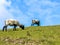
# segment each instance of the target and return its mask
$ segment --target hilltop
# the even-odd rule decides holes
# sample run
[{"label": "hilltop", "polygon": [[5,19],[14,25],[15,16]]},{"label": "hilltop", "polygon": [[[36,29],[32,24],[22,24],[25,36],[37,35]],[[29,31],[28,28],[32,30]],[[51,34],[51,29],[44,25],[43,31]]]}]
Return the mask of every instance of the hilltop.
[{"label": "hilltop", "polygon": [[15,30],[14,32],[12,29],[8,29],[7,33],[5,30],[4,32],[0,30],[0,45],[60,45],[60,26],[32,26],[30,27],[26,27],[25,30],[19,29],[21,28],[17,28],[16,32]]}]

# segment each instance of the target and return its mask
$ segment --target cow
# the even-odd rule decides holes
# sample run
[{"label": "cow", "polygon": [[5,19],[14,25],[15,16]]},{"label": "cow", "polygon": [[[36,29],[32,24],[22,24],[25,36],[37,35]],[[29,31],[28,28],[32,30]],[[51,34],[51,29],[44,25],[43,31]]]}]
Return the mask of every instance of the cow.
[{"label": "cow", "polygon": [[40,25],[40,21],[35,19],[33,20],[32,21],[31,27],[32,26],[35,24],[37,24],[39,26]]},{"label": "cow", "polygon": [[7,27],[10,26],[14,26],[13,31],[16,30],[17,25],[18,26],[24,30],[24,25],[23,24],[19,24],[19,22],[17,20],[13,19],[8,19],[7,21],[6,19],[4,23],[6,24],[3,26],[3,31],[6,30],[7,32]]}]

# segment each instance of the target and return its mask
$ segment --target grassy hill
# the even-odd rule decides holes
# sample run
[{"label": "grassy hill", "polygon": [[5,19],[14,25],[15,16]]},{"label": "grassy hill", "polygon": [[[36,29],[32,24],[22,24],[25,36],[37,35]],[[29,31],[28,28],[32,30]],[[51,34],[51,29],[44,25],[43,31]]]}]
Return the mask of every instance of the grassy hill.
[{"label": "grassy hill", "polygon": [[31,27],[26,27],[25,30],[23,30],[19,28],[18,27],[16,31],[11,30],[13,29],[8,29],[7,33],[5,30],[4,32],[0,30],[0,45],[60,45],[60,26],[33,26]]}]

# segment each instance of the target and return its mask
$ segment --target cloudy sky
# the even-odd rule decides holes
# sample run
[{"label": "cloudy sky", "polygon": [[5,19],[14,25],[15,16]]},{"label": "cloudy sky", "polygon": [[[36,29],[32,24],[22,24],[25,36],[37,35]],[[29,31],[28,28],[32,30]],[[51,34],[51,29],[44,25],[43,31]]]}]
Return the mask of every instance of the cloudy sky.
[{"label": "cloudy sky", "polygon": [[59,25],[60,23],[60,0],[0,0],[0,28],[2,28],[4,24],[4,20],[9,19],[15,19],[19,21],[20,23],[25,25],[26,26],[30,26],[31,24],[31,20],[33,19],[37,19],[41,21],[41,26],[45,26],[54,25]]}]

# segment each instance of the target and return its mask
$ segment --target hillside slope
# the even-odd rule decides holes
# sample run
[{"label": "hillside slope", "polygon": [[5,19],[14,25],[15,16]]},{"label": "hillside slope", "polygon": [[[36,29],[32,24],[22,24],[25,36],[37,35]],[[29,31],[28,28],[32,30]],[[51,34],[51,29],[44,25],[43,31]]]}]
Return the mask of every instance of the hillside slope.
[{"label": "hillside slope", "polygon": [[14,31],[11,29],[10,29],[6,32],[5,30],[4,32],[0,30],[0,45],[60,45],[60,26],[34,26],[30,27],[26,27],[25,30],[23,30],[19,28],[18,27],[16,31]]}]

